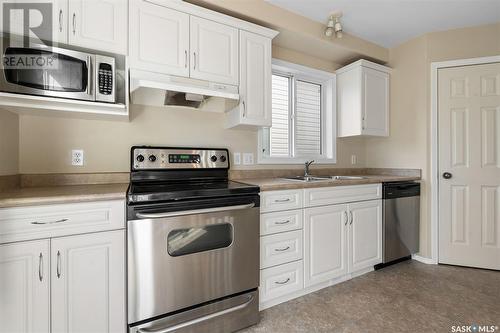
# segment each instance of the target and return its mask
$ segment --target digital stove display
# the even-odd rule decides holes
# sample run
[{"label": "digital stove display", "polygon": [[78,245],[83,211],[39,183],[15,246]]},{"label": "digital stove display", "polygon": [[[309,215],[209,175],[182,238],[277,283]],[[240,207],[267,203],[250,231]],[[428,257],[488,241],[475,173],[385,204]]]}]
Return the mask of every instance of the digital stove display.
[{"label": "digital stove display", "polygon": [[169,154],[169,163],[197,163],[199,164],[201,160],[199,154]]}]

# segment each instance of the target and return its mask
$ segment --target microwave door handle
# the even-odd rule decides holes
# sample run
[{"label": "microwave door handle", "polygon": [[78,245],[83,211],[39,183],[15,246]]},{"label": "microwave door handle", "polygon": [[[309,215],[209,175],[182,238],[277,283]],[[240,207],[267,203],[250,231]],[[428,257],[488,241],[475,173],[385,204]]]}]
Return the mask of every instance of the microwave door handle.
[{"label": "microwave door handle", "polygon": [[91,56],[87,56],[86,62],[87,64],[87,85],[86,94],[88,95],[92,95],[92,92],[91,85],[94,81],[94,79],[92,73],[92,58]]},{"label": "microwave door handle", "polygon": [[200,209],[180,211],[169,212],[157,213],[138,213],[136,214],[138,218],[163,218],[181,216],[188,215],[219,212],[233,210],[237,210],[253,208],[256,205],[253,203],[249,204],[237,205],[211,208]]}]

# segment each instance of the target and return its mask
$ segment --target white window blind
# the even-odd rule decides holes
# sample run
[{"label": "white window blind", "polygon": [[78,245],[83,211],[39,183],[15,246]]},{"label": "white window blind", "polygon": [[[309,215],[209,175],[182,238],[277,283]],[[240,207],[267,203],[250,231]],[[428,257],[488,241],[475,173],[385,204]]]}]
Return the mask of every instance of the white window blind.
[{"label": "white window blind", "polygon": [[273,125],[270,130],[269,137],[270,142],[269,147],[271,156],[282,157],[286,157],[290,156],[290,83],[291,81],[289,77],[277,75],[272,75],[272,123]]},{"label": "white window blind", "polygon": [[296,94],[295,117],[295,156],[315,157],[321,155],[321,85],[300,80],[296,80]]}]

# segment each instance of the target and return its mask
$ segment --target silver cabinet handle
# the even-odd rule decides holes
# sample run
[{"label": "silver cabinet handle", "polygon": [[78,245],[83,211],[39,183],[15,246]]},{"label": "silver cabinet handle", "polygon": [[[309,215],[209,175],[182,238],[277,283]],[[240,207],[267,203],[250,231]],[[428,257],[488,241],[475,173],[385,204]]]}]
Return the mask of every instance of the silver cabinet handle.
[{"label": "silver cabinet handle", "polygon": [[275,251],[280,252],[285,251],[290,249],[290,246],[288,246],[284,248],[279,248],[275,249]]},{"label": "silver cabinet handle", "polygon": [[177,331],[199,323],[225,315],[233,312],[241,310],[247,307],[253,300],[253,296],[249,296],[248,300],[241,304],[218,312],[213,313],[197,318],[180,323],[176,325],[168,327],[156,329],[140,328],[136,331],[139,333],[168,333]]},{"label": "silver cabinet handle", "polygon": [[41,222],[35,221],[31,222],[31,224],[36,225],[42,225],[53,224],[60,223],[68,221],[67,217],[62,219],[53,221],[45,222]]},{"label": "silver cabinet handle", "polygon": [[61,258],[60,251],[58,251],[57,254],[57,261],[56,272],[57,278],[60,278],[61,276]]},{"label": "silver cabinet handle", "polygon": [[290,278],[285,279],[287,280],[281,281],[275,281],[275,284],[279,284],[282,285],[288,283],[290,280]]},{"label": "silver cabinet handle", "polygon": [[194,57],[194,60],[193,58],[194,62],[193,65],[193,69],[196,70],[196,62],[197,64],[196,57],[196,52],[193,53]]},{"label": "silver cabinet handle", "polygon": [[278,225],[284,225],[290,223],[290,220],[285,220],[287,221],[277,221],[273,224]]},{"label": "silver cabinet handle", "polygon": [[246,105],[244,100],[242,100],[243,112],[243,117],[246,117]]},{"label": "silver cabinet handle", "polygon": [[74,12],[72,18],[72,23],[73,33],[75,36],[76,28],[76,15]]},{"label": "silver cabinet handle", "polygon": [[59,31],[62,32],[62,18],[63,14],[62,9],[60,9],[59,14]]},{"label": "silver cabinet handle", "polygon": [[247,209],[252,208],[256,205],[253,203],[249,204],[229,206],[211,208],[201,209],[182,211],[169,212],[159,213],[138,213],[135,215],[139,218],[163,218],[180,216],[184,215],[188,215],[219,212],[233,210]]},{"label": "silver cabinet handle", "polygon": [[344,223],[346,226],[349,220],[347,211],[344,211],[344,217],[345,223]]},{"label": "silver cabinet handle", "polygon": [[188,64],[188,52],[189,51],[185,50],[185,68],[187,68]]},{"label": "silver cabinet handle", "polygon": [[39,255],[39,265],[38,272],[40,283],[43,279],[43,255],[41,252]]},{"label": "silver cabinet handle", "polygon": [[273,201],[276,203],[288,202],[292,199],[288,198],[285,198],[287,199],[277,199]]},{"label": "silver cabinet handle", "polygon": [[350,216],[350,225],[352,225],[353,221],[353,216],[352,211],[349,212]]}]

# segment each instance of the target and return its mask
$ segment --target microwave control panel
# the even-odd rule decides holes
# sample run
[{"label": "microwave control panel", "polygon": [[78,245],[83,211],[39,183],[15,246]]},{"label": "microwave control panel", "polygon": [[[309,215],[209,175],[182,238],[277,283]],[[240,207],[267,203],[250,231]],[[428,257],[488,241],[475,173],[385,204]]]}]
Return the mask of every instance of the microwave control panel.
[{"label": "microwave control panel", "polygon": [[99,64],[98,75],[99,93],[103,95],[111,95],[113,92],[113,73],[112,66],[109,64],[105,63],[101,63]]}]

